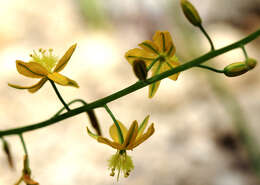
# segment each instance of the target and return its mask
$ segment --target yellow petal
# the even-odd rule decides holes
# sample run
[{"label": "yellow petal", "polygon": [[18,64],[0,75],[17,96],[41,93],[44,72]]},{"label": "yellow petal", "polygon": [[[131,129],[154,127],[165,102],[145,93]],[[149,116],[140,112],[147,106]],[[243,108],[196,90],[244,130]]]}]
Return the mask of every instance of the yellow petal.
[{"label": "yellow petal", "polygon": [[142,135],[148,123],[149,119],[150,116],[148,114],[148,117],[147,115],[141,124],[138,129],[138,132],[137,139]]},{"label": "yellow petal", "polygon": [[156,55],[159,55],[159,53],[157,45],[156,45],[151,41],[147,40],[139,44],[140,47],[146,51],[150,53],[152,53]]},{"label": "yellow petal", "polygon": [[75,44],[71,46],[66,52],[63,57],[59,60],[57,65],[56,66],[54,70],[54,72],[60,72],[66,65],[70,59],[72,55],[76,48],[77,44]]},{"label": "yellow petal", "polygon": [[65,76],[60,74],[61,73],[53,72],[55,73],[50,73],[48,74],[48,78],[52,80],[56,83],[64,86],[71,86],[79,88],[77,87],[79,87],[76,81],[72,80]]},{"label": "yellow petal", "polygon": [[[168,60],[167,59],[168,65],[165,61],[165,64],[164,62],[161,69],[161,73],[162,73],[171,69],[174,68],[178,67],[178,66],[182,64],[178,61],[177,57],[173,57],[171,58]],[[176,81],[177,80],[180,73],[175,73],[177,74],[174,74],[168,77],[169,78],[172,80]]]},{"label": "yellow petal", "polygon": [[88,128],[89,127],[85,127],[87,128],[87,131],[88,135],[97,140],[99,136],[91,132]]},{"label": "yellow petal", "polygon": [[34,87],[28,89],[28,90],[30,93],[34,93],[38,91],[45,83],[47,80],[47,78],[44,78],[42,79],[37,83],[34,85]]},{"label": "yellow petal", "polygon": [[118,143],[110,141],[109,139],[99,136],[97,140],[98,140],[98,142],[109,145],[110,146],[113,148],[117,149],[118,150],[123,150],[124,149],[122,145]]},{"label": "yellow petal", "polygon": [[128,146],[130,146],[134,143],[138,133],[138,124],[136,120],[135,119],[131,125],[128,131],[127,135],[123,144],[124,148],[128,149]]},{"label": "yellow petal", "polygon": [[[111,126],[109,130],[110,134],[110,135],[113,140],[118,143],[120,143],[119,138],[119,134],[117,128],[115,124],[111,125]],[[126,138],[127,132],[127,130],[123,123],[121,123],[118,119],[117,121],[118,123],[122,133],[123,134],[123,138]]]},{"label": "yellow petal", "polygon": [[[158,89],[160,84],[160,81],[158,81],[150,85],[149,86],[149,98],[152,98],[154,96]],[[158,75],[160,72],[162,64],[160,61],[159,63],[155,63],[153,67],[152,68],[152,76]]]},{"label": "yellow petal", "polygon": [[131,146],[131,150],[132,149],[136,147],[140,144],[142,143],[150,137],[154,132],[155,131],[154,127],[154,123],[152,123],[150,127],[148,129],[146,133],[144,134],[139,138],[135,141],[134,145]]},{"label": "yellow petal", "polygon": [[125,57],[132,66],[134,64],[132,63],[136,60],[144,60],[146,64],[147,65],[148,65],[158,56],[150,52],[148,52],[143,49],[137,48],[133,48],[135,49],[132,49],[125,53]]},{"label": "yellow petal", "polygon": [[158,46],[159,52],[165,52],[167,53],[170,49],[171,47],[172,49],[173,50],[169,53],[171,57],[175,52],[175,47],[172,41],[172,39],[170,33],[167,31],[158,31],[154,34],[153,39],[154,43]]},{"label": "yellow petal", "polygon": [[26,63],[22,61],[18,60],[16,62],[17,71],[21,74],[28,77],[35,78],[42,78],[48,75],[48,71],[40,64],[35,62],[30,62]]},{"label": "yellow petal", "polygon": [[153,98],[153,97],[157,91],[159,87],[161,81],[158,81],[150,85],[149,86],[149,98]]},{"label": "yellow petal", "polygon": [[46,82],[46,78],[41,79],[38,83],[37,83],[31,86],[21,86],[8,83],[9,86],[17,89],[28,89],[29,92],[33,93],[40,89],[45,82]]}]

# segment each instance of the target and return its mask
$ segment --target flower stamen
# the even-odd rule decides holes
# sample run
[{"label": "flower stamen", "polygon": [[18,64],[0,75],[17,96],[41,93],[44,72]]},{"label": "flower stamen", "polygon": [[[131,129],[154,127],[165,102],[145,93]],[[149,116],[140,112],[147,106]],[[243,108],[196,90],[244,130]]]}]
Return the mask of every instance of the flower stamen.
[{"label": "flower stamen", "polygon": [[53,49],[43,50],[45,49],[40,48],[37,53],[34,49],[33,52],[33,54],[30,54],[31,59],[32,57],[32,62],[35,62],[40,64],[44,67],[50,72],[52,72],[52,70],[57,63],[58,59],[58,57],[54,55],[53,54]]}]

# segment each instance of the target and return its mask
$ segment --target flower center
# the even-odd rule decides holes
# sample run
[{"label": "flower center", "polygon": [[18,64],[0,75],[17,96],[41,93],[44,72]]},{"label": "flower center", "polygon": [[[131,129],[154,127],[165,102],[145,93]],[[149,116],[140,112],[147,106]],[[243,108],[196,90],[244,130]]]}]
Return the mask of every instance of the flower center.
[{"label": "flower center", "polygon": [[53,67],[57,64],[58,58],[57,56],[53,55],[53,49],[43,50],[44,49],[39,49],[37,53],[34,49],[33,52],[33,54],[30,54],[31,59],[32,57],[32,62],[35,62],[40,64],[50,72],[52,72]]},{"label": "flower center", "polygon": [[113,176],[115,175],[115,170],[117,170],[118,171],[117,180],[119,179],[119,176],[122,170],[124,174],[124,177],[128,177],[130,172],[130,171],[134,169],[134,166],[131,157],[127,155],[126,151],[124,150],[120,150],[122,151],[117,151],[117,153],[110,158],[109,163],[109,169],[111,169],[111,171],[110,175]]}]

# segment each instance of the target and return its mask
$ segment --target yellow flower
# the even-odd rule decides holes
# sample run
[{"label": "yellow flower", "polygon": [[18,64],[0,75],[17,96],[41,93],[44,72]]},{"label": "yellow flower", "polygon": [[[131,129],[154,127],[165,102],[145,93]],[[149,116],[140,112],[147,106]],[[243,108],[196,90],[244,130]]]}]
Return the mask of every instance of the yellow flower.
[{"label": "yellow flower", "polygon": [[[131,65],[133,65],[134,61],[137,60],[141,60],[145,61],[147,67],[150,68],[150,65],[152,65],[152,76],[158,75],[159,74],[176,67],[180,65],[180,63],[175,55],[175,47],[172,40],[170,33],[167,31],[158,31],[154,34],[153,39],[153,41],[147,40],[139,44],[140,48],[135,48],[128,51],[125,55],[126,58]],[[149,86],[149,98],[152,98],[155,94],[160,84],[160,81],[157,81]],[[179,73],[172,75],[169,78],[173,80],[177,80]]]},{"label": "yellow flower", "polygon": [[[119,177],[119,175],[122,169],[123,172],[125,177],[128,177],[130,172],[134,167],[130,156],[127,155],[126,150],[132,150],[139,145],[149,138],[154,132],[154,124],[152,123],[147,130],[146,133],[143,133],[148,124],[149,116],[147,116],[143,121],[139,127],[138,128],[138,123],[135,119],[128,130],[126,128],[120,121],[117,121],[121,131],[120,132],[115,123],[110,128],[109,132],[111,137],[113,141],[107,138],[93,134],[87,127],[87,130],[88,134],[99,142],[110,146],[115,149],[117,149],[117,153],[110,158],[109,163],[109,169],[111,169],[111,176],[114,176],[115,172],[113,171],[118,170],[117,180]],[[120,133],[123,137],[123,141],[121,138]]]},{"label": "yellow flower", "polygon": [[63,57],[62,56],[59,61],[57,56],[53,55],[53,51],[54,50],[50,49],[48,51],[40,49],[38,53],[35,51],[30,55],[31,59],[32,60],[28,62],[24,62],[20,60],[17,60],[16,63],[17,71],[21,74],[27,77],[33,78],[37,78],[41,79],[39,82],[31,86],[21,86],[8,83],[8,85],[14,88],[21,89],[28,89],[29,92],[33,93],[37,91],[44,85],[47,80],[51,80],[58,84],[65,86],[68,86],[79,87],[77,83],[73,80],[72,80],[65,76],[59,73],[62,69],[63,70],[66,65],[71,57],[76,47],[76,43],[67,50]]}]

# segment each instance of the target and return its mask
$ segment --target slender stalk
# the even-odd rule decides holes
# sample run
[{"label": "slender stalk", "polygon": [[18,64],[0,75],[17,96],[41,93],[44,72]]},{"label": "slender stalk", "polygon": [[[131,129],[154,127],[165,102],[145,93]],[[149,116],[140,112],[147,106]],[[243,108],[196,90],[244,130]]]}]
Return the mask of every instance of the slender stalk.
[{"label": "slender stalk", "polygon": [[19,134],[20,139],[24,150],[26,156],[27,155],[28,157],[28,153],[26,145],[23,137],[22,134]]},{"label": "slender stalk", "polygon": [[206,37],[209,42],[211,47],[211,51],[214,51],[215,50],[213,42],[208,34],[202,25],[201,23],[198,27],[199,27],[199,28]]},{"label": "slender stalk", "polygon": [[30,131],[48,126],[60,121],[87,111],[96,108],[101,107],[110,102],[120,98],[126,95],[134,92],[150,84],[168,77],[176,73],[187,70],[211,59],[222,54],[232,50],[240,47],[254,40],[260,36],[260,29],[255,32],[240,40],[227,46],[207,53],[201,56],[175,68],[155,76],[146,80],[145,82],[139,81],[132,85],[128,87],[110,95],[106,97],[102,98],[87,105],[82,106],[60,115],[38,123],[16,128],[0,131],[0,136],[10,135],[17,134]]},{"label": "slender stalk", "polygon": [[224,73],[224,70],[221,70],[217,69],[207,66],[199,64],[200,65],[195,66],[197,67],[206,69],[212,71],[219,73]]},{"label": "slender stalk", "polygon": [[[92,109],[85,112],[87,113],[87,114],[91,123],[92,127],[96,130],[97,134],[101,136],[102,134],[100,126],[96,115],[95,114],[94,110]],[[69,106],[74,103],[79,102],[83,104],[83,105],[87,105],[87,104],[84,100],[80,99],[76,99],[72,101],[67,104]],[[61,114],[63,110],[64,111],[66,108],[64,107],[60,109],[52,118],[53,118]]]},{"label": "slender stalk", "polygon": [[120,127],[118,123],[118,122],[113,114],[106,104],[105,103],[104,107],[108,113],[111,117],[117,128],[119,136],[119,140],[121,144],[124,143],[124,140],[122,132]]},{"label": "slender stalk", "polygon": [[[79,102],[83,104],[83,105],[87,105],[87,104],[84,100],[80,99],[76,99],[72,101],[67,104],[69,106],[77,102]],[[60,115],[60,114],[67,108],[63,107],[51,118],[53,118]]]},{"label": "slender stalk", "polygon": [[245,57],[247,63],[248,57],[248,55],[246,50],[243,44],[241,47],[241,48]]},{"label": "slender stalk", "polygon": [[29,161],[29,157],[27,149],[26,144],[22,135],[23,134],[19,134],[20,139],[25,153],[26,159],[24,162],[24,170],[27,170],[28,173],[30,173]]},{"label": "slender stalk", "polygon": [[57,88],[55,84],[52,80],[49,80],[55,92],[62,104],[63,104],[67,111],[70,111],[70,109],[63,99]]}]

